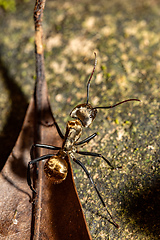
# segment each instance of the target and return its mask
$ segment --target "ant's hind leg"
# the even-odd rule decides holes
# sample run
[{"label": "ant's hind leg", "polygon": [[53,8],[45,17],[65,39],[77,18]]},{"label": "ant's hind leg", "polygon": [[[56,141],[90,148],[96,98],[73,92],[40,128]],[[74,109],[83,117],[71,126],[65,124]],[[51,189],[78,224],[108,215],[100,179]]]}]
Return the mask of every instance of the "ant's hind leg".
[{"label": "ant's hind leg", "polygon": [[30,162],[28,163],[27,174],[27,181],[28,185],[32,191],[33,192],[36,194],[36,192],[34,188],[33,189],[31,180],[30,171]]},{"label": "ant's hind leg", "polygon": [[94,182],[90,174],[84,165],[78,160],[74,158],[73,157],[73,161],[77,163],[84,171],[92,184],[101,202],[103,206],[106,210],[109,216],[109,219],[107,216],[107,221],[112,224],[117,228],[119,228],[119,226],[114,220],[111,214],[107,208],[105,203],[101,195]]},{"label": "ant's hind leg", "polygon": [[36,192],[32,185],[30,173],[30,165],[43,160],[50,158],[51,157],[55,155],[53,154],[47,154],[49,155],[45,155],[38,158],[34,159],[29,162],[28,161],[27,176],[27,181],[28,185],[33,192],[36,193]]}]

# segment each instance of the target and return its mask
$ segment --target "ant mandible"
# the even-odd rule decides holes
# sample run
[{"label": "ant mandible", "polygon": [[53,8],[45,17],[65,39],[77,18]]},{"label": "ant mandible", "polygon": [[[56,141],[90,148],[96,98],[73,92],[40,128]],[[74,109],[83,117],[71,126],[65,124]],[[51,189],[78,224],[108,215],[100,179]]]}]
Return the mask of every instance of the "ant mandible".
[{"label": "ant mandible", "polygon": [[80,161],[75,158],[74,153],[77,153],[81,155],[91,156],[95,157],[99,157],[106,161],[106,162],[112,169],[116,169],[105,157],[98,153],[93,152],[79,151],[78,149],[79,145],[81,147],[86,144],[98,134],[96,132],[82,141],[78,141],[81,136],[83,127],[88,127],[92,123],[95,118],[97,113],[97,109],[106,109],[115,107],[123,103],[130,101],[141,101],[137,99],[131,99],[125,100],[116,104],[112,106],[98,107],[92,107],[89,103],[89,91],[90,83],[97,63],[96,54],[95,52],[95,64],[87,84],[87,99],[86,103],[78,105],[71,111],[70,116],[75,119],[67,123],[65,135],[63,141],[62,147],[59,147],[42,144],[34,144],[31,149],[31,156],[33,156],[33,148],[38,147],[53,150],[58,150],[58,154],[48,154],[37,158],[32,160],[28,163],[27,176],[27,181],[30,188],[35,194],[36,192],[32,186],[30,174],[30,165],[43,160],[48,159],[44,166],[44,171],[47,177],[55,184],[59,184],[66,179],[68,171],[68,165],[66,160],[69,153],[70,158],[75,162],[83,169],[93,186],[98,195],[99,198],[103,206],[106,210],[109,216],[106,220],[111,223],[116,227],[119,228],[118,224],[114,220],[112,216],[108,210],[104,201],[91,176],[85,166]]}]

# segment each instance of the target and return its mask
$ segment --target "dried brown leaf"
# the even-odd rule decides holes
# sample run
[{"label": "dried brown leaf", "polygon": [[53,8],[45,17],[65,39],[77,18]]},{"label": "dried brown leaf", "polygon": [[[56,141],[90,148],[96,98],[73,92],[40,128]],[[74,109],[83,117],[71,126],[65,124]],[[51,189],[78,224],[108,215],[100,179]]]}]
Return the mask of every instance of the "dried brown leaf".
[{"label": "dried brown leaf", "polygon": [[[31,202],[31,191],[27,183],[27,166],[30,159],[30,150],[32,145],[37,142],[57,146],[62,146],[62,140],[60,131],[53,117],[48,99],[46,82],[45,81],[44,72],[42,40],[42,30],[41,25],[43,12],[45,1],[36,0],[35,12],[39,17],[35,19],[35,23],[40,23],[36,28],[36,69],[37,76],[34,97],[31,101],[27,111],[21,132],[15,145],[0,175],[0,184],[1,188],[0,195],[0,203],[1,207],[0,214],[0,239],[21,239],[25,240],[32,239],[44,239],[63,240],[61,239],[87,240],[91,239],[91,237],[87,227],[81,205],[78,197],[73,178],[73,174],[69,157],[67,160],[69,166],[67,178],[63,183],[56,185],[49,181],[44,174],[43,167],[44,163],[39,161],[37,170],[33,174],[34,186],[37,192]],[[45,149],[38,149],[35,154],[40,156],[50,152]]]}]

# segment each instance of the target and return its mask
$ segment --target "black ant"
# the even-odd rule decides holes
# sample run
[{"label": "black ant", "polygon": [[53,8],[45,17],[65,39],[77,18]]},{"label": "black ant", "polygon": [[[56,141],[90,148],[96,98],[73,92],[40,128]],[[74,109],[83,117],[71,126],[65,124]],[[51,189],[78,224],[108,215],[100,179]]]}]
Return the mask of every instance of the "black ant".
[{"label": "black ant", "polygon": [[78,141],[81,136],[83,127],[88,127],[92,123],[96,116],[98,108],[104,109],[116,107],[116,106],[125,102],[132,101],[140,101],[137,99],[129,99],[118,103],[112,106],[104,107],[92,107],[89,103],[89,92],[90,82],[92,78],[96,65],[97,61],[95,52],[95,63],[90,77],[87,84],[87,99],[86,103],[78,105],[71,111],[70,116],[77,119],[70,121],[68,121],[65,135],[63,141],[62,147],[59,147],[42,144],[36,144],[32,146],[31,151],[31,156],[33,156],[33,148],[38,147],[53,150],[58,150],[58,154],[50,154],[42,156],[32,160],[28,163],[27,180],[29,186],[32,191],[36,193],[35,189],[32,186],[30,175],[30,165],[43,160],[48,159],[44,166],[44,171],[49,179],[55,184],[59,184],[66,179],[68,170],[68,165],[66,160],[69,153],[70,158],[79,165],[85,172],[97,193],[99,197],[104,208],[106,209],[109,216],[108,221],[118,228],[119,227],[108,210],[105,203],[98,190],[93,180],[85,166],[78,160],[74,156],[74,152],[83,155],[90,156],[99,157],[103,158],[106,162],[112,169],[116,169],[105,157],[98,153],[93,152],[79,151],[78,147],[88,143],[92,139],[98,134],[96,132],[82,141]]}]

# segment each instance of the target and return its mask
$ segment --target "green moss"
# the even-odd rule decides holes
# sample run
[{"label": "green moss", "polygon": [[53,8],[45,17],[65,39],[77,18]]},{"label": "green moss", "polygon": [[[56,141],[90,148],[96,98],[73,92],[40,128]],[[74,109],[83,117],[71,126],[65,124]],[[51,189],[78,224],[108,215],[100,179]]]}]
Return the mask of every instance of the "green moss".
[{"label": "green moss", "polygon": [[[159,164],[159,144],[160,140],[159,127],[159,105],[160,101],[159,88],[160,61],[159,22],[160,5],[158,1],[132,1],[127,0],[121,1],[95,1],[70,1],[65,2],[61,1],[47,1],[43,23],[45,51],[45,62],[46,76],[51,104],[55,118],[63,133],[65,133],[66,123],[70,119],[69,114],[75,105],[84,102],[86,98],[86,86],[88,78],[93,68],[94,60],[94,51],[96,51],[98,61],[90,88],[90,101],[93,106],[107,106],[129,98],[139,98],[142,102],[129,102],[108,110],[99,110],[96,118],[89,128],[83,128],[83,134],[81,140],[98,131],[98,136],[86,145],[84,150],[100,153],[112,163],[123,168],[112,172],[108,165],[101,159],[76,155],[86,166],[90,172],[106,203],[110,200],[109,209],[120,225],[120,234],[104,219],[107,215],[100,206],[100,201],[95,192],[91,187],[87,178],[77,164],[72,163],[77,177],[76,185],[82,202],[86,196],[84,213],[89,214],[87,218],[93,239],[100,240],[102,235],[106,239],[147,239],[146,232],[150,239],[159,239],[159,228],[158,216],[156,217],[158,203],[157,192],[159,188],[158,176]],[[35,70],[34,47],[33,2],[22,0],[23,4],[16,4],[16,13],[1,15],[1,56],[9,74],[29,98],[34,88]],[[0,84],[1,96],[1,130],[5,123],[4,115],[8,118],[10,108],[4,93],[4,88]],[[94,216],[89,209],[99,210],[101,217]],[[62,101],[55,101],[57,94],[61,95]],[[9,148],[2,146],[2,153]],[[143,214],[139,214],[139,209],[143,209]],[[14,114],[19,117],[19,111]],[[147,209],[153,209],[148,214]],[[151,230],[154,229],[154,238]],[[12,89],[14,97],[16,95]]]},{"label": "green moss", "polygon": [[117,119],[116,117],[115,122],[118,126],[119,122],[118,117]]},{"label": "green moss", "polygon": [[16,11],[16,7],[15,0],[0,0],[0,8],[1,6],[4,10],[10,12],[8,11],[12,12],[15,12]]}]

